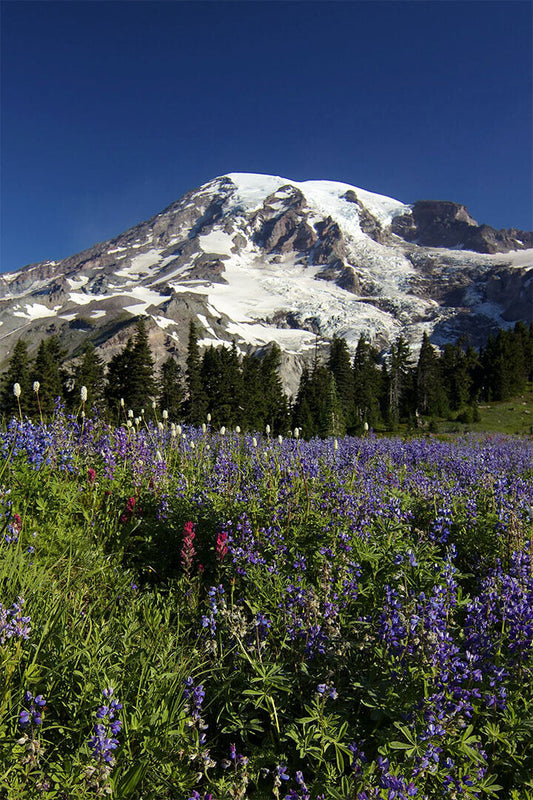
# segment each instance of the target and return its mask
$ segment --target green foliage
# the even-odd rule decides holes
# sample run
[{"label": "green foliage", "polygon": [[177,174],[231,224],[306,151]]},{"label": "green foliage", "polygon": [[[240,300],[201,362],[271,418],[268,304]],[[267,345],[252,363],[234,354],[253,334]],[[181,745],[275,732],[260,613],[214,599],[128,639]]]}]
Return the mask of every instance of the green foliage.
[{"label": "green foliage", "polygon": [[31,383],[39,382],[39,388],[32,399],[30,411],[33,415],[42,414],[49,416],[54,412],[55,402],[58,398],[63,399],[65,395],[68,376],[62,365],[66,355],[66,351],[62,349],[56,336],[52,336],[40,342],[31,373]]},{"label": "green foliage", "polygon": [[160,370],[159,385],[158,404],[160,413],[166,410],[170,420],[177,421],[181,419],[181,415],[184,396],[183,380],[181,367],[173,357],[169,356],[162,365]]},{"label": "green foliage", "polygon": [[[14,347],[8,367],[2,377],[2,383],[0,393],[0,402],[1,414],[7,417],[27,414],[30,409],[31,391],[30,362],[27,343],[22,339],[18,339]],[[19,400],[20,406],[13,392],[14,383],[20,384],[21,392]]]},{"label": "green foliage", "polygon": [[349,351],[345,340],[335,336],[331,342],[330,353],[328,364],[328,368],[334,378],[336,391],[340,403],[345,430],[345,432],[353,433],[356,429],[356,418],[355,397],[354,376],[352,369]]},{"label": "green foliage", "polygon": [[129,366],[131,375],[128,394],[126,398],[128,407],[134,409],[138,414],[143,408],[150,409],[157,393],[157,389],[154,374],[154,360],[150,349],[146,327],[143,316],[137,322]]},{"label": "green foliage", "polygon": [[198,333],[192,319],[189,328],[189,338],[186,365],[186,376],[187,396],[184,406],[184,417],[187,422],[194,425],[199,425],[205,422],[207,411],[207,400],[202,383],[201,368],[201,361],[198,340]]},{"label": "green foliage", "polygon": [[111,413],[116,415],[120,414],[120,409],[122,405],[127,405],[126,400],[130,394],[130,388],[132,376],[130,365],[132,361],[133,353],[133,340],[130,338],[123,349],[114,355],[109,362],[107,367],[105,396]]},{"label": "green foliage", "polygon": [[437,352],[430,342],[427,333],[424,333],[422,344],[416,369],[415,383],[416,389],[416,405],[421,414],[431,416],[441,416],[446,413],[447,404],[441,376],[440,360]]},{"label": "green foliage", "polygon": [[112,413],[119,414],[122,406],[129,410],[133,410],[136,416],[140,416],[144,409],[148,417],[152,410],[152,405],[157,394],[157,387],[154,375],[154,362],[149,345],[145,322],[141,317],[137,323],[134,337],[129,339],[122,351],[115,354],[108,364],[107,373],[106,398]]},{"label": "green foliage", "polygon": [[71,406],[75,411],[81,406],[80,390],[85,385],[87,392],[87,397],[85,404],[86,413],[97,412],[102,414],[105,410],[105,370],[102,359],[98,356],[93,345],[89,342],[85,348],[81,359],[74,369],[72,374],[73,384],[70,394]]},{"label": "green foliage", "polygon": [[[451,643],[448,666],[466,670],[464,618],[478,582],[500,560],[509,567],[513,550],[525,550],[531,522],[518,514],[502,541],[499,488],[485,476],[467,494],[454,496],[445,542],[438,542],[434,532],[443,519],[436,496],[419,491],[411,476],[434,477],[430,462],[419,461],[414,473],[376,452],[375,461],[361,453],[371,437],[344,442],[345,453],[326,442],[316,456],[315,444],[264,438],[257,447],[246,437],[185,430],[185,439],[155,425],[142,435],[132,428],[94,430],[98,448],[87,447],[83,432],[58,417],[43,462],[34,462],[31,436],[24,448],[5,452],[0,495],[0,600],[4,614],[22,596],[31,629],[28,639],[13,636],[0,640],[0,796],[5,800],[34,800],[42,794],[60,800],[96,797],[175,800],[211,793],[215,798],[263,798],[297,789],[294,776],[302,769],[313,799],[320,795],[347,800],[364,791],[386,798],[385,776],[412,784],[431,800],[446,797],[451,761],[464,797],[526,797],[530,782],[533,693],[530,677],[533,652],[517,659],[508,621],[495,627],[498,663],[504,670],[508,694],[505,710],[484,700],[492,691],[487,679],[460,712],[447,713],[456,700],[435,660],[436,645]],[[121,703],[122,728],[111,769],[93,759],[90,744],[104,689],[111,686]],[[41,724],[19,725],[26,692],[46,698]],[[183,568],[184,524],[195,523],[190,569]],[[443,731],[428,729],[428,702],[437,694]],[[205,690],[205,703],[197,716],[187,689],[189,681]],[[398,641],[380,635],[397,611]],[[285,764],[294,781],[276,787],[276,768]],[[493,597],[503,597],[504,576],[490,588]],[[231,538],[232,553],[224,553],[221,531]],[[434,630],[429,623],[439,607],[443,614]],[[515,482],[532,477],[526,466]],[[427,755],[432,746],[439,748],[437,761]],[[149,458],[160,447],[165,461]],[[426,612],[427,628],[416,622]],[[450,545],[458,549],[453,566]],[[364,760],[357,748],[364,739]]]},{"label": "green foliage", "polygon": [[355,411],[356,420],[354,429],[347,432],[360,433],[365,423],[371,427],[377,428],[382,421],[380,404],[387,404],[383,394],[385,389],[382,372],[379,368],[379,354],[377,350],[369,345],[365,337],[361,336],[358,342],[353,362],[354,393]]}]

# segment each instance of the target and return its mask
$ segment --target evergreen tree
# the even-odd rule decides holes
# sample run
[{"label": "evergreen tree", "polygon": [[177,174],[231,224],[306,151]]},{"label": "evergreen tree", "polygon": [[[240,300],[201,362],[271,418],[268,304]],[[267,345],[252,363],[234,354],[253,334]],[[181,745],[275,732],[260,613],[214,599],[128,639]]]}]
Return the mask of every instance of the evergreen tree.
[{"label": "evergreen tree", "polygon": [[274,434],[283,434],[287,432],[289,425],[288,400],[284,392],[279,372],[281,365],[281,349],[276,343],[272,343],[265,355],[261,358],[260,381],[260,386],[264,399],[265,425],[268,424]]},{"label": "evergreen tree", "polygon": [[510,373],[510,391],[513,396],[520,394],[525,390],[531,370],[531,358],[529,337],[529,333],[525,324],[521,320],[515,324],[514,330],[506,332],[506,355]]},{"label": "evergreen tree", "polygon": [[391,346],[390,361],[388,372],[388,389],[389,413],[392,424],[395,428],[400,419],[408,414],[412,408],[412,365],[410,348],[404,337],[401,334]]},{"label": "evergreen tree", "polygon": [[504,400],[510,397],[512,392],[511,387],[511,381],[512,377],[510,365],[507,362],[508,354],[504,332],[500,330],[496,337],[490,335],[482,357],[482,361],[484,376],[484,392],[485,396],[488,401],[499,401]]},{"label": "evergreen tree", "polygon": [[345,427],[350,432],[354,432],[356,425],[356,417],[354,383],[354,378],[348,346],[344,339],[334,336],[331,345],[328,367],[333,376],[335,383],[336,391],[341,405]]},{"label": "evergreen tree", "polygon": [[435,348],[431,345],[428,334],[424,332],[423,338],[416,370],[416,407],[421,414],[428,416],[439,416],[444,414],[446,410],[446,402],[441,380],[439,357]]},{"label": "evergreen tree", "polygon": [[152,402],[157,394],[157,387],[154,375],[154,363],[149,344],[145,322],[142,317],[136,324],[136,329],[133,339],[129,338],[123,350],[113,356],[108,365],[107,378],[106,397],[111,411],[117,413],[122,400],[126,410],[132,410],[137,415],[144,410],[149,416],[152,412]]},{"label": "evergreen tree", "polygon": [[191,320],[189,330],[188,352],[186,362],[186,377],[187,397],[184,404],[184,417],[186,421],[193,425],[200,425],[205,421],[207,410],[207,401],[202,383],[201,372],[201,362],[198,343],[198,334],[193,321]]},{"label": "evergreen tree", "polygon": [[475,402],[479,399],[484,380],[483,369],[480,352],[476,350],[473,346],[468,345],[465,354],[465,365],[470,381],[469,394],[470,402]]},{"label": "evergreen tree", "polygon": [[315,422],[310,403],[311,395],[311,376],[308,368],[304,367],[299,383],[298,391],[294,402],[292,422],[293,426],[299,428],[302,434],[305,439],[311,438],[315,433]]},{"label": "evergreen tree", "polygon": [[337,385],[333,374],[328,370],[328,375],[327,390],[325,400],[321,406],[321,412],[319,421],[318,434],[321,438],[326,438],[330,436],[344,436],[346,429],[343,411],[343,406],[337,391]]},{"label": "evergreen tree", "polygon": [[181,413],[184,396],[183,379],[181,367],[173,357],[169,356],[160,368],[159,385],[159,396],[158,403],[160,412],[167,411],[170,419],[174,421],[181,419]]},{"label": "evergreen tree", "polygon": [[335,426],[344,423],[339,418],[340,404],[336,393],[334,379],[326,366],[316,364],[310,374],[306,369],[302,374],[294,410],[294,426],[302,430],[303,437],[307,439],[317,436],[330,436]]},{"label": "evergreen tree", "polygon": [[19,416],[19,405],[13,391],[14,384],[18,383],[21,388],[21,393],[19,398],[21,414],[29,414],[31,409],[32,391],[30,376],[31,363],[28,353],[27,343],[21,339],[17,339],[6,371],[2,377],[2,386],[0,394],[0,413],[5,416]]},{"label": "evergreen tree", "polygon": [[261,359],[256,355],[248,353],[244,356],[241,367],[242,393],[241,399],[242,405],[242,426],[244,430],[253,431],[263,431],[267,423],[266,422],[267,413],[266,408],[266,401],[263,393],[261,367]]},{"label": "evergreen tree", "polygon": [[447,404],[452,411],[456,411],[464,407],[469,404],[471,397],[471,390],[473,382],[469,367],[469,363],[465,352],[459,343],[454,345],[449,343],[444,346],[440,361],[441,374],[442,384],[446,392]]},{"label": "evergreen tree", "polygon": [[525,346],[526,359],[527,369],[527,378],[528,382],[533,382],[533,322],[529,325],[527,340]]},{"label": "evergreen tree", "polygon": [[353,362],[354,399],[356,422],[354,432],[359,432],[366,421],[369,426],[374,427],[381,423],[380,396],[382,392],[383,377],[379,365],[379,352],[369,344],[364,335],[360,335]]},{"label": "evergreen tree", "polygon": [[241,393],[241,378],[239,358],[235,347],[231,350],[223,346],[218,348],[210,347],[204,354],[201,372],[202,384],[208,403],[208,410],[211,414],[213,424],[217,427],[224,426],[230,428],[241,423],[240,397]]},{"label": "evergreen tree", "polygon": [[[63,361],[66,356],[66,351],[61,347],[57,336],[53,335],[40,343],[32,370],[31,379],[32,385],[35,381],[39,382],[39,403],[43,415],[53,415],[55,407],[55,402],[58,398],[63,401],[66,391],[66,385],[68,377],[62,365]],[[35,414],[38,410],[37,397],[33,396],[31,413]]]},{"label": "evergreen tree", "polygon": [[87,390],[87,399],[85,403],[86,410],[93,411],[103,412],[105,405],[105,369],[102,359],[98,356],[92,343],[88,343],[85,347],[82,357],[73,372],[72,405],[74,409],[78,407],[81,401],[80,392],[83,385]]},{"label": "evergreen tree", "polygon": [[139,414],[143,408],[151,413],[152,403],[157,394],[157,387],[154,375],[154,362],[150,347],[144,318],[140,317],[137,323],[131,353],[131,362],[130,366],[131,374],[128,394],[125,398],[129,407]]},{"label": "evergreen tree", "polygon": [[121,401],[124,403],[124,407],[129,406],[130,389],[132,377],[131,367],[133,347],[133,340],[129,338],[124,348],[113,356],[108,364],[107,370],[105,395],[109,408],[113,415],[120,414]]}]

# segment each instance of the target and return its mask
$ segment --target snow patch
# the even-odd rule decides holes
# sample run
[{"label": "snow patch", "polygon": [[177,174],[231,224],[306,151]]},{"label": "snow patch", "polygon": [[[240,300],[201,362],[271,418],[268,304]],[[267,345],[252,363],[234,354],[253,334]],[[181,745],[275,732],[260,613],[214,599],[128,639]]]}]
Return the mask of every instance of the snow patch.
[{"label": "snow patch", "polygon": [[67,282],[71,289],[77,290],[81,288],[87,284],[89,280],[89,277],[83,275],[78,278],[67,278]]},{"label": "snow patch", "polygon": [[215,333],[208,321],[205,315],[198,313],[197,317],[201,324],[204,329],[216,340],[219,340]]},{"label": "snow patch", "polygon": [[147,305],[143,303],[139,303],[141,304],[136,304],[128,306],[124,306],[124,310],[131,314],[135,316],[140,315],[145,313]]},{"label": "snow patch", "polygon": [[212,253],[226,255],[231,255],[233,245],[232,236],[220,230],[214,230],[208,234],[204,235],[198,237],[198,242],[200,246],[205,253]]},{"label": "snow patch", "polygon": [[56,306],[52,309],[40,303],[34,303],[30,304],[25,304],[25,311],[14,311],[12,315],[32,320],[36,319],[56,316],[57,312],[61,307],[60,305]]},{"label": "snow patch", "polygon": [[295,354],[305,349],[314,347],[315,343],[315,336],[311,332],[297,329],[286,329],[276,328],[258,323],[230,323],[227,327],[228,333],[238,336],[248,343],[257,346],[261,346],[275,341],[281,348],[288,352]]},{"label": "snow patch", "polygon": [[145,253],[143,253],[133,257],[129,266],[115,271],[115,275],[122,277],[137,277],[146,270],[157,265],[159,261],[162,250],[153,248]]},{"label": "snow patch", "polygon": [[144,286],[137,286],[128,291],[127,296],[142,301],[139,303],[124,307],[124,309],[130,313],[137,315],[146,313],[146,309],[151,305],[157,305],[163,301],[163,297],[159,293]]},{"label": "snow patch", "polygon": [[153,319],[160,328],[165,329],[174,324],[173,320],[167,318],[159,315],[151,315]]},{"label": "snow patch", "polygon": [[86,305],[90,303],[94,300],[94,296],[89,295],[81,293],[71,292],[69,294],[69,300],[77,305]]}]

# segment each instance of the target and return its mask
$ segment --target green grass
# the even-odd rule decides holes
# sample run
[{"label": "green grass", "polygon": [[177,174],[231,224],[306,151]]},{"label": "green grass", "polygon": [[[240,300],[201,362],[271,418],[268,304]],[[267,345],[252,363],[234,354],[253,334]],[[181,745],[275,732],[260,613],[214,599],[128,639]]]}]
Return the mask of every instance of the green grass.
[{"label": "green grass", "polygon": [[473,423],[469,427],[475,431],[498,432],[519,435],[533,435],[533,389],[523,394],[510,400],[488,404],[481,404],[479,408],[480,419],[478,423]]},{"label": "green grass", "polygon": [[522,436],[533,436],[533,387],[529,387],[527,391],[520,395],[505,401],[495,402],[481,402],[478,407],[478,420],[466,422],[457,419],[450,419],[440,418],[432,423],[426,419],[423,430],[441,434],[462,434],[470,432],[481,433],[498,433]]}]

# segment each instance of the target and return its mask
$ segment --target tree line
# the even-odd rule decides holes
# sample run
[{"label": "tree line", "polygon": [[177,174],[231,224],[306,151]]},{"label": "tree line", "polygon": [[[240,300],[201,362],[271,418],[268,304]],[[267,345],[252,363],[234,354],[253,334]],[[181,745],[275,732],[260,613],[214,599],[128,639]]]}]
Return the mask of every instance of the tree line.
[{"label": "tree line", "polygon": [[489,338],[484,348],[476,349],[463,339],[437,350],[425,333],[416,360],[406,339],[399,335],[387,354],[381,354],[361,335],[352,359],[346,341],[338,336],[332,340],[328,360],[319,359],[317,350],[313,364],[303,371],[296,397],[291,400],[284,392],[280,376],[281,350],[273,343],[262,356],[251,354],[240,355],[235,345],[206,348],[201,354],[197,327],[191,321],[185,369],[170,355],[156,373],[144,320],[140,318],[134,334],[106,366],[90,342],[73,368],[65,367],[66,354],[55,335],[41,342],[34,360],[29,357],[26,341],[18,339],[0,386],[0,410],[3,415],[52,415],[57,397],[72,412],[83,410],[117,422],[131,410],[135,416],[167,415],[169,419],[199,426],[209,418],[213,426],[237,427],[247,431],[264,430],[268,425],[273,434],[283,434],[297,426],[304,437],[357,434],[370,427],[380,430],[394,430],[401,423],[418,424],[441,416],[466,422],[476,420],[478,402],[504,400],[522,393],[533,380],[533,327],[518,321],[512,330],[502,330]]},{"label": "tree line", "polygon": [[474,422],[478,417],[477,403],[505,400],[522,393],[533,380],[533,327],[518,321],[512,330],[500,330],[496,336],[490,336],[484,348],[476,349],[463,339],[454,344],[448,342],[439,352],[425,333],[416,360],[404,336],[400,335],[392,345],[389,353],[383,356],[361,335],[352,360],[345,340],[335,337],[331,344],[329,359],[326,364],[315,363],[312,369],[304,371],[293,409],[294,422],[306,437],[361,433],[367,426],[383,430],[393,430],[405,421],[414,427],[437,418],[457,419],[462,422]]}]

